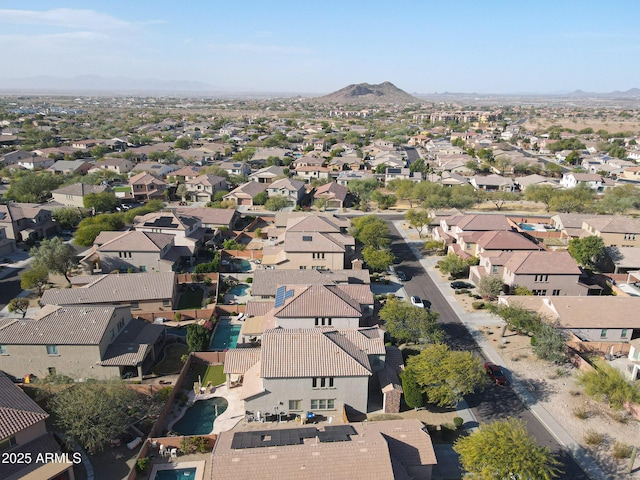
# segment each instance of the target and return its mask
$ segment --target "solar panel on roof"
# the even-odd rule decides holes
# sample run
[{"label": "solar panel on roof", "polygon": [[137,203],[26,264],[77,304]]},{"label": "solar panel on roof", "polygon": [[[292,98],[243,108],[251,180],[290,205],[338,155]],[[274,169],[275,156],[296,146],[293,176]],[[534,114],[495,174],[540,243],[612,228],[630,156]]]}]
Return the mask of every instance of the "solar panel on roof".
[{"label": "solar panel on roof", "polygon": [[294,293],[294,290],[292,289],[290,290],[286,290],[285,293],[285,299],[293,297]]},{"label": "solar panel on roof", "polygon": [[303,236],[302,239],[303,241],[307,241],[311,242],[313,239],[313,237],[311,236]]},{"label": "solar panel on roof", "polygon": [[302,444],[304,438],[313,438],[319,433],[316,428],[295,429],[287,429],[264,431],[240,432],[236,432],[233,437],[231,445],[231,449],[237,449],[258,448],[272,446],[276,446],[295,445]]},{"label": "solar panel on roof", "polygon": [[285,304],[284,303],[286,290],[286,286],[281,286],[277,288],[275,300],[274,307],[280,307]]}]

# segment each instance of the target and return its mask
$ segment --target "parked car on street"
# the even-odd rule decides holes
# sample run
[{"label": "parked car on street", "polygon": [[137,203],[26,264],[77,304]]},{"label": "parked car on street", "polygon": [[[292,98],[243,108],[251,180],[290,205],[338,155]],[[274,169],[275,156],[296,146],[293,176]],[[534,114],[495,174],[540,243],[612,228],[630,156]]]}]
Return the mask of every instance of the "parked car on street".
[{"label": "parked car on street", "polygon": [[415,306],[421,308],[430,309],[431,304],[432,303],[427,300],[422,299],[418,296],[414,296],[416,295],[410,297],[410,303]]},{"label": "parked car on street", "polygon": [[399,270],[397,270],[396,273],[396,275],[400,281],[404,282],[407,281],[407,277],[405,273],[403,271]]},{"label": "parked car on street", "polygon": [[507,385],[508,382],[501,368],[493,363],[487,361],[484,365],[485,370],[487,374],[493,380],[495,384],[500,385]]}]

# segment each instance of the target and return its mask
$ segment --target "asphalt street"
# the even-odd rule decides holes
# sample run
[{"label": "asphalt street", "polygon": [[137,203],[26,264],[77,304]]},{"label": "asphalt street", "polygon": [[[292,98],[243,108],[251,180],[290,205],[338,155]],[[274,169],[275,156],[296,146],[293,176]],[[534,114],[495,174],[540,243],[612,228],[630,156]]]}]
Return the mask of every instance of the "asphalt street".
[{"label": "asphalt street", "polygon": [[[394,254],[400,261],[395,268],[404,272],[409,280],[403,283],[407,295],[416,295],[431,302],[431,309],[439,314],[439,321],[446,335],[446,342],[454,349],[473,351],[482,358],[479,346],[421,265],[392,222],[388,222],[392,241],[391,247]],[[526,423],[529,431],[537,440],[539,444],[549,447],[557,456],[562,465],[560,467],[563,471],[561,478],[588,480],[588,476],[565,450],[520,400],[510,387],[493,385],[488,381],[486,390],[466,397],[467,404],[479,422],[484,423],[508,417],[520,418]]]}]

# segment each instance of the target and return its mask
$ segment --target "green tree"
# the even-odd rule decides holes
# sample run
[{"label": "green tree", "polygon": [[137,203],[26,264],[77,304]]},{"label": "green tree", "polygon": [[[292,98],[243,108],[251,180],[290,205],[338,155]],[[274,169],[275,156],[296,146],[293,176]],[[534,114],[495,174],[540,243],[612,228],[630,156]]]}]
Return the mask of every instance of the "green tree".
[{"label": "green tree", "polygon": [[264,191],[257,193],[253,198],[253,204],[256,205],[265,205],[268,199],[269,199],[268,195],[266,191]]},{"label": "green tree", "polygon": [[50,239],[43,239],[39,247],[32,248],[29,253],[33,260],[34,267],[45,267],[49,273],[58,273],[64,275],[65,279],[70,283],[68,276],[68,271],[77,264],[76,253],[72,246],[64,242],[59,237],[55,237]]},{"label": "green tree", "polygon": [[501,211],[501,210],[505,203],[519,199],[515,193],[504,191],[488,191],[483,193],[483,198],[487,201],[492,202],[495,206],[497,211]]},{"label": "green tree", "polygon": [[490,311],[504,320],[506,325],[503,331],[503,336],[507,326],[511,331],[521,332],[526,334],[535,333],[539,331],[543,323],[542,318],[538,314],[527,309],[516,303],[512,305],[500,305],[496,307],[492,306],[488,308]]},{"label": "green tree", "polygon": [[126,212],[123,217],[125,222],[128,224],[131,224],[136,216],[141,216],[158,211],[162,210],[165,206],[163,202],[159,200],[151,200],[143,206],[132,209]]},{"label": "green tree", "polygon": [[545,171],[548,175],[552,177],[556,177],[561,176],[563,170],[561,165],[554,163],[549,162],[545,164]]},{"label": "green tree", "polygon": [[408,359],[406,369],[415,379],[420,389],[426,396],[428,402],[443,407],[454,407],[467,395],[483,387],[486,381],[486,375],[480,359],[474,356],[471,352],[454,351],[444,344],[438,343],[425,346],[421,353]]},{"label": "green tree", "polygon": [[185,184],[181,184],[177,187],[176,192],[176,196],[177,196],[184,202],[188,193],[188,189],[186,185]]},{"label": "green tree", "polygon": [[426,404],[425,397],[415,379],[410,372],[404,371],[399,375],[402,383],[403,393],[406,405],[412,408],[417,408],[422,407]]},{"label": "green tree", "polygon": [[398,180],[392,180],[389,184],[389,189],[395,192],[398,199],[405,201],[409,201],[410,207],[413,208],[413,191],[415,184],[412,180],[406,179],[402,179]]},{"label": "green tree", "polygon": [[93,209],[97,212],[109,212],[114,210],[119,204],[119,200],[114,193],[105,191],[105,192],[87,194],[83,197],[83,201],[85,208]]},{"label": "green tree", "polygon": [[91,156],[97,159],[101,159],[109,152],[109,148],[107,146],[103,145],[97,145],[92,148],[91,148],[90,152]]},{"label": "green tree", "polygon": [[21,276],[21,289],[28,290],[35,288],[37,291],[38,296],[42,296],[43,290],[47,284],[49,279],[49,270],[43,265],[35,265],[24,271]]},{"label": "green tree", "polygon": [[570,239],[568,247],[568,251],[577,263],[585,267],[592,268],[605,256],[605,246],[602,238],[594,235],[587,237]]},{"label": "green tree", "polygon": [[500,175],[504,175],[505,171],[507,171],[511,165],[511,158],[507,155],[499,155],[499,156],[495,158],[494,164],[495,168],[497,168],[500,174]]},{"label": "green tree", "polygon": [[417,210],[411,209],[405,213],[405,219],[410,225],[418,230],[419,237],[422,238],[423,229],[429,225],[431,218],[429,214],[426,210],[420,209]]},{"label": "green tree", "polygon": [[71,207],[60,207],[62,208],[57,208],[52,211],[52,218],[63,228],[69,228],[74,227],[81,221],[81,216],[77,208]]},{"label": "green tree", "polygon": [[469,474],[469,478],[485,480],[504,479],[532,479],[549,480],[557,477],[562,473],[558,468],[559,462],[553,455],[548,447],[538,445],[536,439],[529,434],[523,421],[513,418],[502,419],[486,425],[466,436],[460,437],[455,443],[453,448],[455,452],[459,454],[462,467]]},{"label": "green tree", "polygon": [[19,202],[32,203],[39,203],[44,201],[50,196],[51,191],[61,186],[65,179],[61,176],[57,176],[47,172],[35,172],[30,171],[22,173],[21,172],[12,179],[7,193],[5,194],[5,198]]},{"label": "green tree", "polygon": [[49,403],[49,407],[54,415],[56,426],[72,438],[91,454],[101,451],[110,441],[126,432],[128,426],[135,421],[139,420],[146,412],[139,395],[121,382],[86,382],[76,383],[69,388],[60,391],[53,396]]},{"label": "green tree", "polygon": [[389,228],[385,221],[374,215],[365,215],[367,216],[356,217],[351,220],[352,225],[351,234],[355,239],[365,246],[371,246],[377,249],[381,249],[388,248],[391,242],[390,237]]},{"label": "green tree", "polygon": [[636,209],[640,207],[640,192],[635,185],[626,184],[624,185],[612,188],[606,189],[602,197],[597,203],[597,209],[599,213],[606,214],[623,214],[632,209]]},{"label": "green tree", "polygon": [[209,345],[209,341],[210,333],[204,326],[197,324],[189,324],[187,328],[186,340],[188,348],[190,352],[206,351]]},{"label": "green tree", "polygon": [[501,278],[492,276],[485,276],[480,279],[477,286],[477,290],[479,295],[486,299],[493,300],[497,298],[503,291],[504,284]]},{"label": "green tree", "polygon": [[450,253],[443,259],[439,263],[439,267],[442,272],[449,275],[453,278],[456,279],[468,276],[469,272],[469,264],[463,259],[456,254]]},{"label": "green tree", "polygon": [[379,182],[374,178],[363,180],[353,180],[349,182],[348,187],[349,192],[357,198],[361,202],[365,203],[369,201],[374,191],[379,188]]},{"label": "green tree", "polygon": [[239,243],[234,239],[227,239],[223,241],[223,249],[228,250],[245,250],[245,246],[244,245]]},{"label": "green tree", "polygon": [[393,253],[387,249],[379,249],[373,246],[369,245],[362,250],[363,260],[372,271],[381,272],[386,270],[392,263],[394,259]]},{"label": "green tree", "polygon": [[531,201],[542,203],[544,204],[547,212],[551,211],[550,210],[550,204],[552,200],[556,194],[557,190],[553,186],[549,185],[528,185],[525,190],[525,196],[526,200]]},{"label": "green tree", "polygon": [[18,313],[22,314],[22,318],[24,318],[29,307],[29,299],[25,297],[18,297],[10,300],[8,304],[8,309],[10,313]]},{"label": "green tree", "polygon": [[417,307],[405,301],[402,301],[396,298],[390,298],[379,312],[379,318],[385,321],[385,327],[388,333],[400,343],[412,342],[419,343],[437,343],[444,341],[444,334],[437,322],[438,314],[428,309]]},{"label": "green tree", "polygon": [[551,200],[549,206],[551,210],[558,211],[564,213],[580,213],[592,210],[595,193],[589,186],[579,185],[578,186],[570,189],[557,191]]},{"label": "green tree", "polygon": [[584,387],[587,395],[593,397],[598,401],[605,402],[612,408],[618,410],[622,408],[626,402],[640,403],[640,389],[636,384],[628,382],[623,373],[607,364],[605,364],[596,369],[584,372],[578,376],[578,383]]},{"label": "green tree", "polygon": [[287,197],[279,195],[275,195],[268,198],[264,205],[266,210],[273,211],[279,211],[291,206],[291,201]]},{"label": "green tree", "polygon": [[556,327],[548,323],[542,322],[538,330],[535,335],[535,342],[533,342],[533,352],[538,358],[555,363],[563,363],[567,358],[567,350],[566,339]]},{"label": "green tree", "polygon": [[579,163],[580,157],[579,153],[577,151],[573,150],[567,156],[565,160],[566,162],[567,163],[571,165],[575,165]]},{"label": "green tree", "polygon": [[188,150],[191,146],[191,140],[190,138],[186,136],[182,136],[175,141],[174,147],[177,149]]},{"label": "green tree", "polygon": [[[113,214],[101,214],[94,217],[89,217],[82,220],[78,226],[74,236],[74,242],[78,245],[88,247],[92,245],[96,237],[103,231],[117,231],[123,229],[125,225],[124,218],[126,216],[121,213],[115,213]],[[129,213],[136,209],[126,212]]]},{"label": "green tree", "polygon": [[377,190],[373,192],[371,199],[378,204],[379,209],[385,210],[395,205],[397,200],[395,195],[391,194],[385,194],[380,191],[381,190]]}]

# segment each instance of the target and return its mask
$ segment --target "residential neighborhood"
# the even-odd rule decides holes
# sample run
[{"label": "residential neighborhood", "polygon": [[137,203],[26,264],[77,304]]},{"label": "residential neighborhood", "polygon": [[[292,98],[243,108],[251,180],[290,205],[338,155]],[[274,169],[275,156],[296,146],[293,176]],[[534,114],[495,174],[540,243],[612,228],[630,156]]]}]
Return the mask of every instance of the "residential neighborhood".
[{"label": "residential neighborhood", "polygon": [[[0,275],[5,286],[0,297],[0,453],[49,451],[70,454],[49,471],[43,466],[0,468],[1,478],[141,478],[159,479],[167,469],[201,478],[463,478],[463,444],[494,422],[526,416],[532,441],[549,446],[569,478],[616,478],[628,465],[630,454],[602,459],[605,448],[632,449],[640,414],[640,322],[634,314],[640,303],[640,202],[638,131],[606,130],[599,115],[616,120],[621,110],[580,106],[581,121],[597,120],[602,128],[571,128],[574,108],[552,102],[534,106],[497,102],[472,108],[453,102],[382,102],[372,105],[269,99],[217,101],[207,97],[189,99],[188,105],[169,97],[104,98],[105,106],[87,98],[51,97],[26,101],[0,97],[0,135],[12,138],[0,149]],[[583,375],[610,375],[626,396],[615,409],[582,385]],[[66,420],[83,388],[108,402],[82,400],[87,413],[99,407],[105,420],[91,425]],[[608,429],[598,449],[584,439],[587,431]],[[107,106],[117,112],[105,125],[89,121]],[[619,432],[611,433],[608,417],[619,423]],[[498,382],[493,366],[505,376]]]}]

